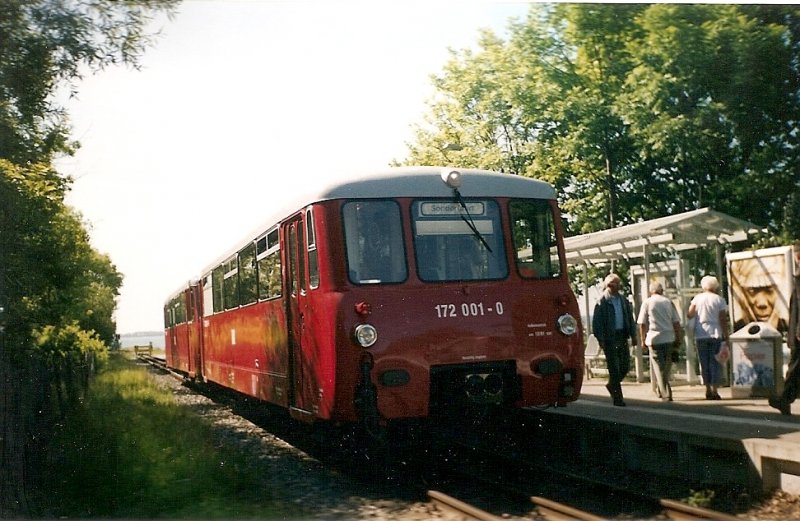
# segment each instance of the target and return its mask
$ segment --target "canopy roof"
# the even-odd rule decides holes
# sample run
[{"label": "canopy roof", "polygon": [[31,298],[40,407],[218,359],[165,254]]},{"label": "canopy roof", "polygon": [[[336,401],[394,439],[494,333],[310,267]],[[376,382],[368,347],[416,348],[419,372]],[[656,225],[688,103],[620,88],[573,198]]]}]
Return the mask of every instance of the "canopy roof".
[{"label": "canopy roof", "polygon": [[744,241],[751,235],[765,231],[753,223],[707,208],[696,210],[592,233],[566,238],[564,242],[568,264],[603,264],[619,258],[635,258],[644,256],[645,247],[651,252],[662,250],[677,252],[705,247],[710,243],[724,244]]}]

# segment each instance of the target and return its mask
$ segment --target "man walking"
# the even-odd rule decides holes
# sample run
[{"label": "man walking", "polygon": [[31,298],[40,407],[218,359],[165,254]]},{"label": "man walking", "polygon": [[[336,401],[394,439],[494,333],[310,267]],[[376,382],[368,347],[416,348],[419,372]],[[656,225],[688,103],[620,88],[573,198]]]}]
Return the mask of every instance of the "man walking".
[{"label": "man walking", "polygon": [[655,377],[658,391],[662,401],[672,401],[672,391],[669,383],[672,360],[671,354],[678,338],[680,338],[680,320],[677,312],[671,301],[663,296],[663,285],[658,282],[652,282],[649,287],[650,296],[642,304],[638,318],[641,347],[650,349],[651,363],[654,367],[651,372]]},{"label": "man walking", "polygon": [[615,406],[625,406],[622,393],[621,382],[627,374],[630,368],[630,355],[628,339],[636,344],[636,333],[631,304],[620,293],[621,279],[617,274],[611,273],[604,279],[605,291],[595,307],[592,323],[593,332],[605,354],[609,375],[609,381],[607,387]]},{"label": "man walking", "polygon": [[787,335],[787,342],[790,352],[790,359],[785,377],[784,389],[781,395],[769,398],[769,404],[780,411],[784,415],[791,415],[790,405],[796,399],[800,388],[800,242],[796,242],[793,247],[794,259],[794,277],[792,294],[790,301],[789,325]]}]

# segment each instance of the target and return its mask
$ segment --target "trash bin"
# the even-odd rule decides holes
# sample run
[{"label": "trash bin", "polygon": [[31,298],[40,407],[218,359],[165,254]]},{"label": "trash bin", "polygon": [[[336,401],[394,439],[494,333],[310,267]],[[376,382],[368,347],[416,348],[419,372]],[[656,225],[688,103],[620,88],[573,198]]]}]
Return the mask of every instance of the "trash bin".
[{"label": "trash bin", "polygon": [[730,341],[732,372],[732,382],[731,389],[733,398],[768,397],[782,392],[784,383],[783,366],[783,342],[781,333],[766,322],[751,322],[730,335]]}]

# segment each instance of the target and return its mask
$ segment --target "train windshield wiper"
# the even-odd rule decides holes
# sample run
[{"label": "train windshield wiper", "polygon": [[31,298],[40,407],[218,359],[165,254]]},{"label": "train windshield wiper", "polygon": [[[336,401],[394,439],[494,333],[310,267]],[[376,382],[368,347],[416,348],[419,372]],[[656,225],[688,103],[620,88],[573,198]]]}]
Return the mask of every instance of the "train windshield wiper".
[{"label": "train windshield wiper", "polygon": [[471,215],[457,188],[452,189],[456,200],[463,209],[466,214],[468,219],[462,214],[460,214],[461,219],[467,224],[473,233],[473,234],[484,246],[490,253],[493,253],[492,249],[477,228]]}]

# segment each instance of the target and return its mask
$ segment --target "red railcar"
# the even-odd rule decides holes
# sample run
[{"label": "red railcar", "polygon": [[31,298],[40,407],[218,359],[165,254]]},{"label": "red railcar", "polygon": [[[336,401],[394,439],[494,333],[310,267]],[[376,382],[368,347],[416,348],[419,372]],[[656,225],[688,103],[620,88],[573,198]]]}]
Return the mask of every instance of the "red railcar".
[{"label": "red railcar", "polygon": [[524,177],[481,171],[425,167],[395,169],[321,189],[251,234],[168,300],[165,306],[167,365],[187,374],[287,408],[294,417],[310,421],[383,423],[388,420],[428,417],[431,413],[479,405],[534,406],[566,404],[579,396],[583,374],[583,344],[577,304],[567,279],[559,212],[551,185]]}]

